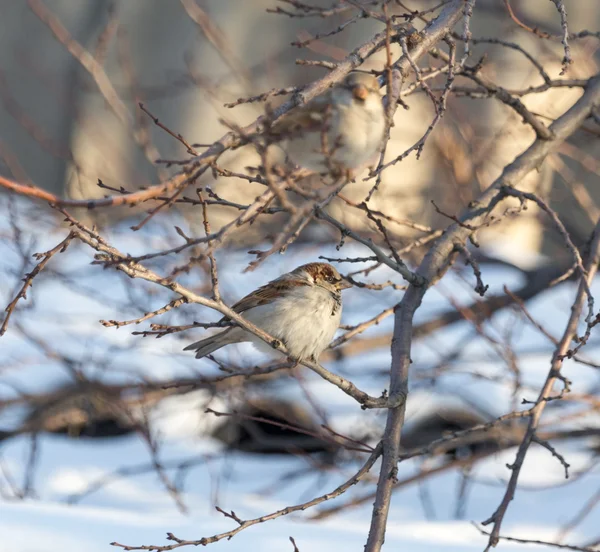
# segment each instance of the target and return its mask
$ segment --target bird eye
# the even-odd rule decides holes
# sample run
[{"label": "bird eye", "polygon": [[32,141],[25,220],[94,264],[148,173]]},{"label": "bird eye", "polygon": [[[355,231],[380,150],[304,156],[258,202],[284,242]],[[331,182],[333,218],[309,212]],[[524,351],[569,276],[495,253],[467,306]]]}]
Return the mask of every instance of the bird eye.
[{"label": "bird eye", "polygon": [[336,280],[334,276],[331,275],[327,277],[327,281],[331,283],[334,283]]}]

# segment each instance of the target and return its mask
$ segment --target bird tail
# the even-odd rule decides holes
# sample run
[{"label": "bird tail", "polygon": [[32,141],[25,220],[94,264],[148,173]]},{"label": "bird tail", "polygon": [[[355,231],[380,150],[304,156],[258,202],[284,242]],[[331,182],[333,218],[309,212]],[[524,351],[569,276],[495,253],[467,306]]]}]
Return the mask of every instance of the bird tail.
[{"label": "bird tail", "polygon": [[237,332],[233,332],[233,327],[225,331],[193,343],[187,346],[183,349],[184,351],[193,350],[196,352],[195,358],[201,358],[214,352],[224,346],[228,344],[244,341],[238,337]]}]

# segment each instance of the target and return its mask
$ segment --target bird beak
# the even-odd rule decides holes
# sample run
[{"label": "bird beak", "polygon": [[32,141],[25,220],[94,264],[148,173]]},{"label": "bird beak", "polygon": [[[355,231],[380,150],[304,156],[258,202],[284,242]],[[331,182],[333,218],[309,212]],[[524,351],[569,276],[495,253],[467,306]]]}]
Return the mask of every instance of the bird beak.
[{"label": "bird beak", "polygon": [[354,98],[364,101],[367,97],[369,93],[367,87],[361,84],[355,86],[352,90],[352,94]]},{"label": "bird beak", "polygon": [[346,289],[347,289],[353,286],[354,285],[347,280],[348,279],[342,278],[338,284],[338,287],[340,291]]}]

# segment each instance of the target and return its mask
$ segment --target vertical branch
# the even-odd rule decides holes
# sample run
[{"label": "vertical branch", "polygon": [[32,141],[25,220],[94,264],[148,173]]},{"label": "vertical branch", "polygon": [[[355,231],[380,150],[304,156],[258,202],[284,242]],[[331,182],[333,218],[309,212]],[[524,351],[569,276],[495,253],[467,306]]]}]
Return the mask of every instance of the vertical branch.
[{"label": "vertical branch", "polygon": [[[221,298],[219,288],[217,265],[213,249],[209,240],[207,244],[208,255],[210,263],[210,270],[212,290],[212,296],[215,301],[220,302]],[[200,191],[199,190],[198,195],[202,203],[203,224],[206,236],[211,236],[211,229],[208,217],[206,203]]]},{"label": "vertical branch", "polygon": [[486,551],[495,546],[499,542],[501,526],[508,507],[514,497],[521,469],[531,442],[535,440],[535,434],[542,414],[549,399],[555,382],[560,379],[567,389],[568,382],[560,373],[563,361],[568,351],[573,338],[577,336],[577,330],[581,315],[587,296],[589,287],[597,271],[600,260],[600,220],[595,227],[585,274],[581,280],[575,300],[571,308],[571,313],[564,332],[555,350],[548,375],[545,383],[532,410],[527,430],[516,454],[515,462],[508,466],[512,473],[501,503],[491,517],[484,521],[483,525],[493,524],[493,526]]},{"label": "vertical branch", "polygon": [[562,34],[561,42],[564,49],[564,56],[562,62],[562,69],[560,73],[561,76],[567,72],[569,65],[573,63],[570,48],[568,41],[569,34],[566,10],[563,0],[551,0],[555,5],[559,13],[561,22]]},{"label": "vertical branch", "polygon": [[[469,209],[434,243],[416,273],[428,283],[420,286],[410,285],[400,303],[395,309],[394,329],[391,350],[392,355],[389,408],[385,431],[382,441],[382,461],[373,510],[370,529],[365,552],[379,552],[383,544],[393,485],[396,478],[402,426],[404,422],[405,404],[408,391],[408,379],[414,314],[429,286],[443,275],[448,266],[447,261],[458,245],[464,245],[477,226],[485,220],[504,195],[502,190],[516,184],[537,167],[568,137],[580,127],[600,101],[600,77],[591,78],[583,97],[549,127],[554,136],[548,140],[537,139],[526,151],[516,158],[476,201],[472,202]],[[582,278],[577,302],[580,310],[586,295],[585,290],[596,269],[600,252],[600,235],[596,235],[590,256],[596,264],[589,267],[586,277]],[[569,341],[565,341],[566,345],[557,349],[553,363],[560,362],[560,355],[566,355]],[[575,335],[577,327],[576,321],[573,328],[569,324],[569,335]],[[559,372],[551,371],[550,376],[553,384]],[[552,385],[543,388],[541,397],[545,397]],[[506,507],[511,498],[507,489]]]},{"label": "vertical branch", "polygon": [[462,57],[460,61],[460,67],[464,66],[471,52],[470,48],[472,35],[470,31],[470,23],[472,16],[474,7],[476,0],[465,0],[464,11],[462,39],[464,42],[464,52]]},{"label": "vertical branch", "polygon": [[391,499],[392,489],[397,480],[397,468],[400,446],[400,435],[404,422],[408,384],[412,335],[413,315],[420,304],[426,288],[410,286],[394,313],[394,335],[391,348],[392,362],[390,385],[390,403],[398,405],[389,409],[383,441],[382,460],[370,528],[365,552],[378,552],[383,545]]}]

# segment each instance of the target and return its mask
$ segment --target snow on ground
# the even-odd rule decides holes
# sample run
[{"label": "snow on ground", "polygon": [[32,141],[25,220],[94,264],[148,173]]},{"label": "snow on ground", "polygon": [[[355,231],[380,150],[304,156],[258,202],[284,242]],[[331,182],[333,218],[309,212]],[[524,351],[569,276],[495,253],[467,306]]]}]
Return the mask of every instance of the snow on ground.
[{"label": "snow on ground", "polygon": [[[214,510],[214,502],[244,519],[261,516],[333,489],[354,472],[355,464],[342,466],[322,479],[314,473],[285,484],[277,483],[290,472],[309,467],[303,458],[261,457],[238,453],[223,453],[219,444],[205,436],[216,421],[202,413],[206,397],[202,392],[168,399],[153,413],[153,426],[162,436],[161,460],[166,463],[188,457],[197,463],[186,479],[184,498],[189,513],[180,513],[153,471],[115,480],[72,505],[67,503],[71,495],[84,492],[90,484],[120,468],[148,464],[148,446],[136,435],[101,441],[71,440],[58,436],[41,436],[35,481],[36,499],[0,501],[0,529],[3,549],[13,552],[97,552],[109,550],[111,541],[132,545],[166,543],[167,530],[181,538],[196,539],[232,529],[235,524]],[[140,316],[119,311],[115,304],[125,298],[120,275],[90,266],[91,252],[76,246],[61,257],[61,265],[88,287],[82,289],[49,280],[40,280],[29,293],[37,308],[23,311],[21,323],[58,350],[75,358],[111,359],[111,369],[101,374],[108,381],[130,381],[141,375],[158,380],[215,370],[208,361],[197,361],[181,351],[183,341],[172,335],[158,340],[131,336],[132,329],[104,329],[97,320]],[[505,466],[514,459],[514,448],[484,462],[475,469],[478,482],[471,490],[463,521],[453,519],[460,474],[444,472],[425,483],[433,498],[436,520],[426,519],[416,485],[407,487],[394,494],[385,549],[418,552],[483,550],[485,540],[472,525],[490,516],[500,501],[509,472]],[[419,341],[414,350],[413,392],[408,407],[408,419],[436,407],[429,391],[425,391],[418,376],[458,344],[465,348],[464,368],[440,377],[439,391],[449,403],[468,399],[496,416],[509,410],[512,382],[489,382],[471,372],[488,377],[504,373],[504,366],[468,325],[461,324]],[[552,539],[597,487],[600,471],[564,484],[563,469],[546,449],[531,448],[521,476],[522,487],[508,510],[503,533],[526,538]],[[211,545],[221,550],[275,552],[293,549],[288,537],[293,535],[301,551],[362,550],[368,530],[372,501],[319,523],[306,523],[304,513],[253,526],[230,540]],[[36,392],[68,380],[68,375],[23,342],[18,330],[12,326],[0,342],[0,367],[22,362],[23,369],[0,371],[0,398],[15,397],[15,389]],[[337,256],[334,247],[315,250],[292,249],[284,256],[270,258],[261,269],[240,276],[249,256],[231,252],[219,258],[222,293],[231,302],[280,273],[322,255]],[[512,327],[522,352],[521,365],[533,399],[548,370],[549,355],[537,351],[548,344],[540,334],[507,311],[500,314],[484,327],[495,336]],[[383,416],[363,413],[353,400],[315,375],[306,372],[302,386],[327,410],[332,426],[343,433],[358,427],[368,415],[371,422],[382,428]],[[387,383],[377,373],[389,367],[389,353],[385,348],[327,366],[347,376],[372,395],[379,395]],[[464,278],[450,273],[425,300],[417,316],[417,324],[448,308],[448,298],[461,305],[472,301],[472,275],[465,269]],[[530,302],[529,308],[556,336],[561,333],[575,288],[567,283]],[[399,293],[388,289],[382,292],[352,289],[345,293],[344,323],[352,324],[375,315],[398,300]],[[21,482],[29,445],[28,438],[20,437],[0,444],[2,466]],[[502,267],[483,266],[483,276],[492,293],[501,293],[503,284],[516,290],[523,275]],[[20,275],[9,272],[18,257],[0,243],[0,278],[5,273],[10,285],[0,286],[0,305],[6,305]],[[598,385],[598,372],[569,361],[564,367],[576,393]],[[160,237],[144,242],[144,234],[116,236],[113,242],[131,254],[162,245]],[[222,358],[251,363],[262,357],[247,345],[221,352]],[[40,219],[35,252],[55,246],[65,231],[50,234]],[[591,515],[568,540],[581,543],[597,533],[598,517]],[[277,395],[302,398],[305,391],[292,379],[274,385]],[[582,450],[561,448],[575,473],[589,461]],[[369,337],[391,331],[393,321],[391,316],[363,334]],[[399,478],[416,473],[420,464],[409,460],[399,466]],[[373,276],[378,282],[399,278],[385,267]],[[366,253],[360,246],[346,245],[342,257]],[[199,308],[196,319],[215,320],[218,315]],[[587,357],[597,357],[599,344],[593,342],[583,351]],[[503,542],[499,549],[532,550],[529,546]],[[135,293],[145,294],[152,286],[135,281]],[[0,418],[0,428],[15,422],[15,413]],[[170,299],[162,292],[154,298],[157,308]],[[364,494],[365,486],[348,491],[349,497]],[[188,333],[191,340],[202,332]],[[599,281],[593,289],[600,296]]]}]

